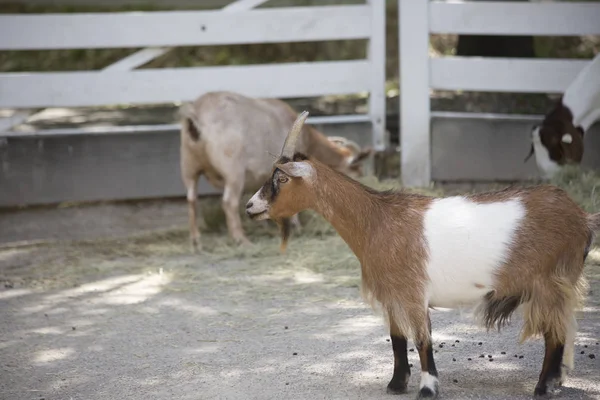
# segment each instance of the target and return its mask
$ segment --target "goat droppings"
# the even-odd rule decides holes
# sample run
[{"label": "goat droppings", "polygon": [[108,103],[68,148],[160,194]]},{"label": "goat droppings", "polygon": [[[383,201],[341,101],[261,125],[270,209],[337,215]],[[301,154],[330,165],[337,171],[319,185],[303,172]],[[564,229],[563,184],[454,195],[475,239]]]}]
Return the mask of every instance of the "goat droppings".
[{"label": "goat droppings", "polygon": [[468,362],[469,361],[473,360],[471,358],[467,358]]},{"label": "goat droppings", "polygon": [[587,356],[591,359],[595,359],[595,355],[594,354],[590,354]]},{"label": "goat droppings", "polygon": [[299,353],[296,352],[294,352],[293,355],[295,356]]},{"label": "goat droppings", "polygon": [[453,379],[454,384],[455,383],[458,383],[458,380],[457,379]]}]

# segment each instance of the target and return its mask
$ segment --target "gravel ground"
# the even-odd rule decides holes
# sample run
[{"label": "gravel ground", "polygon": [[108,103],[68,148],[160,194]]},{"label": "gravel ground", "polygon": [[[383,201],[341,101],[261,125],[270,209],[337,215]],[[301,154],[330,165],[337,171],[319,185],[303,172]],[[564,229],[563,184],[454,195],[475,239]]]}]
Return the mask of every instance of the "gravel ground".
[{"label": "gravel ground", "polygon": [[[27,268],[15,269],[16,264],[51,270],[44,257],[64,251],[54,245],[0,249],[0,275],[7,287],[0,288],[0,398],[8,400],[181,399],[414,399],[419,379],[418,357],[415,351],[409,352],[409,360],[414,366],[408,394],[394,397],[384,392],[393,367],[392,349],[382,320],[363,304],[356,285],[359,269],[347,269],[348,285],[332,279],[328,273],[294,267],[288,260],[302,254],[301,242],[295,241],[288,256],[268,255],[261,257],[216,257],[179,252],[141,251],[128,257],[80,253],[78,261],[95,268],[96,273],[80,277],[77,284],[65,281],[60,286],[30,285],[27,281],[7,278],[29,273]],[[540,340],[517,345],[519,320],[501,333],[487,332],[472,325],[469,312],[434,311],[432,316],[435,357],[440,375],[441,399],[530,399],[541,365],[544,347]],[[600,286],[594,274],[589,302],[582,316],[576,345],[575,370],[555,399],[600,399],[599,365],[600,349]],[[43,234],[20,231],[20,239],[52,237],[61,229],[69,231],[69,236],[94,237],[94,220],[111,219],[120,233],[140,226],[118,218],[132,209],[101,205],[75,211],[53,210],[61,215],[52,219],[52,210],[44,210],[44,220],[35,215]],[[181,202],[162,206],[147,228],[173,222],[174,215],[186,216]],[[3,233],[10,226],[31,226],[31,214],[22,211],[0,226]],[[324,248],[339,245],[340,238],[326,235]],[[277,238],[264,240],[276,252]],[[95,234],[104,237],[103,223]],[[600,251],[592,254],[597,263],[600,259]],[[74,262],[64,255],[64,265]]]}]

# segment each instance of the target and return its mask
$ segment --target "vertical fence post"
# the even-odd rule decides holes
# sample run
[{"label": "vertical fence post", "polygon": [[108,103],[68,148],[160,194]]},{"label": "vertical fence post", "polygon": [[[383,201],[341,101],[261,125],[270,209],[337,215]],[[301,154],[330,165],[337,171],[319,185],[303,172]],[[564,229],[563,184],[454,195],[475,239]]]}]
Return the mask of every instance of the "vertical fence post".
[{"label": "vertical fence post", "polygon": [[428,50],[429,46],[429,0],[399,0],[398,7],[399,34],[400,120],[401,174],[403,185],[407,187],[420,187],[429,186],[431,179],[430,109],[429,89],[430,79]]},{"label": "vertical fence post", "polygon": [[372,136],[373,148],[377,151],[385,150],[386,145],[385,140],[386,100],[385,88],[386,76],[386,7],[385,0],[368,0],[371,11],[371,34],[368,47],[368,57],[371,68],[371,81],[368,108],[372,126]]}]

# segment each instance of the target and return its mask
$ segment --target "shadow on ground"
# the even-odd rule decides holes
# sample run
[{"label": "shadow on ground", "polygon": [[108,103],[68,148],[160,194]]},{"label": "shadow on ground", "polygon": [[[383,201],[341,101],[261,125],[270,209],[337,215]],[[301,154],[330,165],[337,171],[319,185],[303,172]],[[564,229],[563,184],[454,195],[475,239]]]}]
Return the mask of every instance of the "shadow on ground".
[{"label": "shadow on ground", "polygon": [[[337,235],[295,238],[287,255],[277,254],[278,238],[263,235],[251,250],[232,250],[215,235],[204,235],[210,251],[196,256],[188,252],[185,229],[172,236],[157,236],[135,241],[122,239],[86,245],[60,244],[0,249],[0,275],[7,287],[0,290],[0,398],[15,399],[389,399],[384,390],[392,374],[393,357],[383,321],[361,302],[358,288],[359,266]],[[435,311],[432,316],[437,363],[443,399],[530,399],[541,365],[543,346],[539,340],[517,345],[520,320],[501,333],[487,332],[472,325],[469,313]],[[572,399],[600,399],[600,384],[597,380],[599,356],[600,308],[597,268],[600,252],[593,252],[589,269],[592,283],[589,303],[582,314],[576,348],[576,368],[557,398]],[[417,352],[409,351],[413,374],[408,393],[394,398],[415,398],[419,375]]]}]

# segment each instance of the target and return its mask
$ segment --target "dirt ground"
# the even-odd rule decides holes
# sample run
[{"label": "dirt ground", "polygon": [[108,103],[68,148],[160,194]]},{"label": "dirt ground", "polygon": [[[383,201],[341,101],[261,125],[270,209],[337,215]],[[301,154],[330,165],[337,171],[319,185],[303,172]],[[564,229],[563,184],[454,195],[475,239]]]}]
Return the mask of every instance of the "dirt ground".
[{"label": "dirt ground", "polygon": [[[29,210],[0,214],[0,400],[180,399],[390,399],[385,390],[393,369],[392,349],[382,320],[359,298],[359,265],[342,240],[329,231],[312,231],[292,238],[287,255],[279,254],[277,232],[271,225],[252,231],[252,248],[234,248],[226,237],[224,228],[203,230],[204,254],[190,254],[187,240],[185,203],[181,200]],[[520,319],[502,333],[486,332],[472,324],[469,311],[437,311],[432,315],[435,356],[440,375],[441,399],[530,399],[541,366],[543,347],[541,340],[517,344]],[[587,270],[591,285],[588,304],[581,315],[576,345],[575,370],[555,399],[600,399],[599,365],[600,349],[600,251],[593,250]],[[413,374],[408,393],[395,398],[414,399],[419,380],[418,355],[409,351]]]}]

